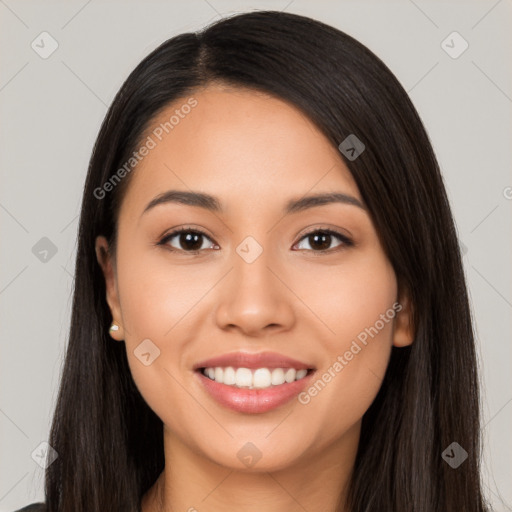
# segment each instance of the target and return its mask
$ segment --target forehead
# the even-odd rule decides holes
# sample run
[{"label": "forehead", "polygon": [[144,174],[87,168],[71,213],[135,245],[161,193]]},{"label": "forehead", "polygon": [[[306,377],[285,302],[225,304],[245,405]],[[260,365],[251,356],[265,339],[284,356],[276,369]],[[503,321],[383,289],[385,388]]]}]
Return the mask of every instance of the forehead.
[{"label": "forehead", "polygon": [[141,211],[150,199],[168,189],[201,190],[221,198],[228,207],[231,202],[242,202],[247,206],[264,206],[268,203],[283,203],[289,198],[303,195],[310,191],[341,190],[360,198],[358,190],[338,151],[315,125],[298,109],[281,99],[253,90],[220,86],[210,86],[175,101],[164,109],[153,119],[142,140],[150,149],[136,165],[124,202],[133,211]]}]

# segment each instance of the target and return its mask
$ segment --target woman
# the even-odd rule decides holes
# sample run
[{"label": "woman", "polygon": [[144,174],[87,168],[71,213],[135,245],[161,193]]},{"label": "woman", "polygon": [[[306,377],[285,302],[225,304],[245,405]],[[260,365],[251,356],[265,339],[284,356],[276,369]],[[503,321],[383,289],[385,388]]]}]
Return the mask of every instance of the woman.
[{"label": "woman", "polygon": [[198,34],[184,33],[165,42],[141,62],[124,83],[105,118],[92,155],[82,203],[70,340],[49,442],[59,455],[46,471],[46,511],[116,511],[225,510],[396,511],[487,510],[481,491],[479,468],[479,400],[473,332],[456,232],[441,175],[425,129],[405,91],[387,67],[363,45],[337,29],[299,15],[269,11],[243,14],[221,20]]}]

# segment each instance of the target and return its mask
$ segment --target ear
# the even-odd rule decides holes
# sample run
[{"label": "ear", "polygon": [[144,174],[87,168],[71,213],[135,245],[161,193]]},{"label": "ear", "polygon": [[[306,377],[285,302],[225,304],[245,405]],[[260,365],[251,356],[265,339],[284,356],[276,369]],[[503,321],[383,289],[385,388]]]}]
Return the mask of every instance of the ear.
[{"label": "ear", "polygon": [[403,347],[413,344],[415,333],[413,322],[413,307],[408,293],[404,292],[399,294],[395,311],[397,311],[395,318],[393,334],[393,346],[399,347]]},{"label": "ear", "polygon": [[123,326],[121,322],[122,318],[118,295],[115,268],[111,252],[109,250],[108,242],[104,236],[97,236],[95,243],[96,256],[99,264],[102,269],[105,280],[106,288],[106,300],[110,309],[113,321],[120,328],[116,331],[109,331],[111,338],[121,342],[124,338]]}]

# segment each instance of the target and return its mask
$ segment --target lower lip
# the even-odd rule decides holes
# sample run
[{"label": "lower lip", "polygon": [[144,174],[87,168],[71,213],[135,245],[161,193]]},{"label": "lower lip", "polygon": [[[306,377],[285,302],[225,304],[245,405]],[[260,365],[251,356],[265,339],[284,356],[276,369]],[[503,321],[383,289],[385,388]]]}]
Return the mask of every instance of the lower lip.
[{"label": "lower lip", "polygon": [[276,408],[290,401],[302,391],[307,386],[315,372],[313,371],[309,373],[302,379],[263,389],[256,389],[240,388],[219,383],[206,376],[199,370],[195,372],[208,393],[219,403],[224,406],[238,412],[253,414],[266,412]]}]

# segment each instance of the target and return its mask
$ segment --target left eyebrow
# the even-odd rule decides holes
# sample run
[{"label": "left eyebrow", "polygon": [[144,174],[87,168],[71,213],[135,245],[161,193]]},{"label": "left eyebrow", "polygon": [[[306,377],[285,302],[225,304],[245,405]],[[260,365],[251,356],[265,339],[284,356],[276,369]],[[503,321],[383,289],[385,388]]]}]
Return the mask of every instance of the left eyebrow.
[{"label": "left eyebrow", "polygon": [[[143,212],[142,215],[158,205],[169,203],[175,203],[204,208],[210,211],[218,213],[222,213],[224,210],[219,200],[212,195],[200,192],[194,192],[174,190],[170,190],[157,196],[148,203]],[[343,193],[333,192],[306,196],[298,199],[289,200],[284,207],[284,213],[289,214],[296,213],[311,208],[334,203],[338,203],[356,206],[366,211],[366,207],[356,197]]]},{"label": "left eyebrow", "polygon": [[305,196],[299,199],[290,200],[286,205],[284,211],[286,214],[295,213],[307,209],[333,203],[338,203],[356,206],[366,211],[366,207],[355,197],[344,193],[332,192],[334,193],[327,193]]}]

